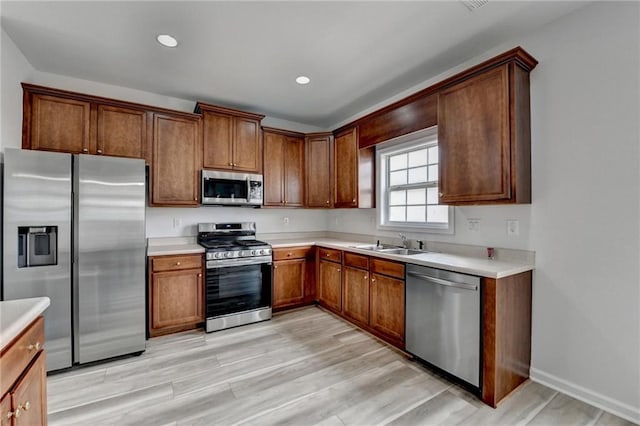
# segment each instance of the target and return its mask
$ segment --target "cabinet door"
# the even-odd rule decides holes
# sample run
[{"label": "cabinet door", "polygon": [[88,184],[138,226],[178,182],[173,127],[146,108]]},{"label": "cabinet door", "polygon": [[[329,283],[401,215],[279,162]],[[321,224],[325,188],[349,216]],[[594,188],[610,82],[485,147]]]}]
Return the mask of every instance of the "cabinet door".
[{"label": "cabinet door", "polygon": [[155,335],[154,331],[197,324],[204,320],[203,283],[201,269],[193,269],[184,271],[159,272],[152,275],[151,296],[151,335]]},{"label": "cabinet door", "polygon": [[274,263],[273,303],[273,307],[276,308],[303,303],[304,297],[306,264],[305,259],[293,259],[295,260],[279,261]]},{"label": "cabinet door", "polygon": [[103,105],[98,105],[97,110],[97,147],[96,154],[124,157],[146,159],[147,153],[147,112],[139,110]]},{"label": "cabinet door", "polygon": [[90,103],[82,101],[43,95],[33,94],[32,101],[30,122],[31,130],[31,141],[23,141],[23,147],[38,150],[54,151],[77,154],[89,152],[90,134]]},{"label": "cabinet door", "polygon": [[284,198],[286,206],[301,207],[304,205],[304,139],[290,137],[286,137],[283,161],[285,165],[284,172]]},{"label": "cabinet door", "polygon": [[256,173],[262,173],[262,148],[260,127],[258,121],[239,117],[234,117],[234,149],[233,156],[234,170]]},{"label": "cabinet door", "polygon": [[156,205],[197,205],[199,197],[200,165],[200,145],[199,120],[181,117],[155,114],[154,119],[154,145],[151,204]]},{"label": "cabinet door", "polygon": [[344,268],[344,292],[343,311],[344,315],[364,324],[369,324],[369,273],[368,271],[346,266]]},{"label": "cabinet door", "polygon": [[7,393],[0,401],[0,426],[11,426],[11,419],[13,415],[11,400],[11,394]]},{"label": "cabinet door", "polygon": [[46,364],[46,356],[44,351],[41,351],[30,366],[17,384],[12,392],[12,404],[15,411],[20,410],[19,418],[16,419],[15,424],[34,425],[47,425],[47,419]]},{"label": "cabinet door", "polygon": [[331,167],[331,136],[326,136],[308,137],[306,141],[306,173],[305,177],[306,189],[306,207],[327,208],[332,206],[331,185],[332,180]]},{"label": "cabinet door", "polygon": [[405,336],[405,281],[377,274],[371,274],[370,321],[370,326],[379,332],[382,333],[399,342],[404,342]]},{"label": "cabinet door", "polygon": [[203,164],[204,168],[219,169],[225,169],[229,170],[233,168],[233,117],[229,115],[221,114],[205,111],[203,114]]},{"label": "cabinet door", "polygon": [[284,169],[285,137],[279,134],[268,132],[264,132],[264,160],[265,168],[263,178],[264,185],[263,202],[265,206],[280,206],[284,205]]},{"label": "cabinet door", "polygon": [[337,312],[341,312],[342,308],[342,294],[341,269],[340,265],[332,262],[320,260],[319,265],[319,293],[318,298],[321,303],[331,309]]},{"label": "cabinet door", "polygon": [[334,144],[335,178],[335,195],[334,206],[337,208],[358,207],[358,162],[357,129],[353,128],[336,136]]},{"label": "cabinet door", "polygon": [[440,92],[438,100],[438,139],[440,158],[439,173],[440,203],[495,201],[509,199],[511,195],[511,178],[509,122],[509,97],[507,65],[500,67],[464,81]]}]

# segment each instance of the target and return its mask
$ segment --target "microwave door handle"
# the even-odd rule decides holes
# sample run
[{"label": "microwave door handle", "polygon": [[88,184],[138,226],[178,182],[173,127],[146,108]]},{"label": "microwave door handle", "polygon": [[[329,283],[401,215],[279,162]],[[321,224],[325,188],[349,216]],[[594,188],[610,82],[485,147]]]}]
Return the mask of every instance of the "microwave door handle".
[{"label": "microwave door handle", "polygon": [[28,234],[23,234],[24,236],[23,241],[24,239],[23,248],[24,252],[23,252],[26,264],[26,267],[30,267],[30,263],[29,244],[29,238]]},{"label": "microwave door handle", "polygon": [[250,194],[251,188],[251,181],[249,177],[248,176],[246,180],[247,182],[247,195],[246,199],[247,203],[249,203],[251,198],[251,192]]}]

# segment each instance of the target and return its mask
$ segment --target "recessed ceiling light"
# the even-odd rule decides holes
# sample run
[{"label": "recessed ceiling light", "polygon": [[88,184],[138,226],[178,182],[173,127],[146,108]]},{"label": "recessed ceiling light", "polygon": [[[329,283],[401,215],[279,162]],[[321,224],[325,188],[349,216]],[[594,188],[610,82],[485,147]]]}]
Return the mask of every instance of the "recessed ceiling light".
[{"label": "recessed ceiling light", "polygon": [[176,39],[170,35],[166,34],[161,34],[157,36],[157,41],[164,46],[169,47],[175,47],[179,44],[178,43]]},{"label": "recessed ceiling light", "polygon": [[310,82],[310,78],[306,76],[299,76],[295,79],[296,83],[297,83],[301,85],[305,85],[309,83]]}]

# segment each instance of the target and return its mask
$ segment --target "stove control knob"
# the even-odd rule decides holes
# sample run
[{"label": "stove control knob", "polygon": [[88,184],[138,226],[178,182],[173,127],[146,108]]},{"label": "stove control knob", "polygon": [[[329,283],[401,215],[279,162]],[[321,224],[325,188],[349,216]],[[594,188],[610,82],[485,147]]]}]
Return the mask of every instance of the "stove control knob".
[{"label": "stove control knob", "polygon": [[251,255],[254,256],[256,255],[256,251],[255,250],[251,250]]}]

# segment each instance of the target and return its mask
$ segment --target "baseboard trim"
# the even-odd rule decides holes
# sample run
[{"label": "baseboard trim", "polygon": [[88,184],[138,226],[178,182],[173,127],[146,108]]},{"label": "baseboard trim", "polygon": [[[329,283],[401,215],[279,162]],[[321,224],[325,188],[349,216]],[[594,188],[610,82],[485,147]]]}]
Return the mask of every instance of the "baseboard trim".
[{"label": "baseboard trim", "polygon": [[539,383],[548,387],[566,394],[577,399],[606,411],[634,423],[640,424],[640,408],[634,407],[573,383],[532,367],[530,370],[530,379],[535,382]]}]

